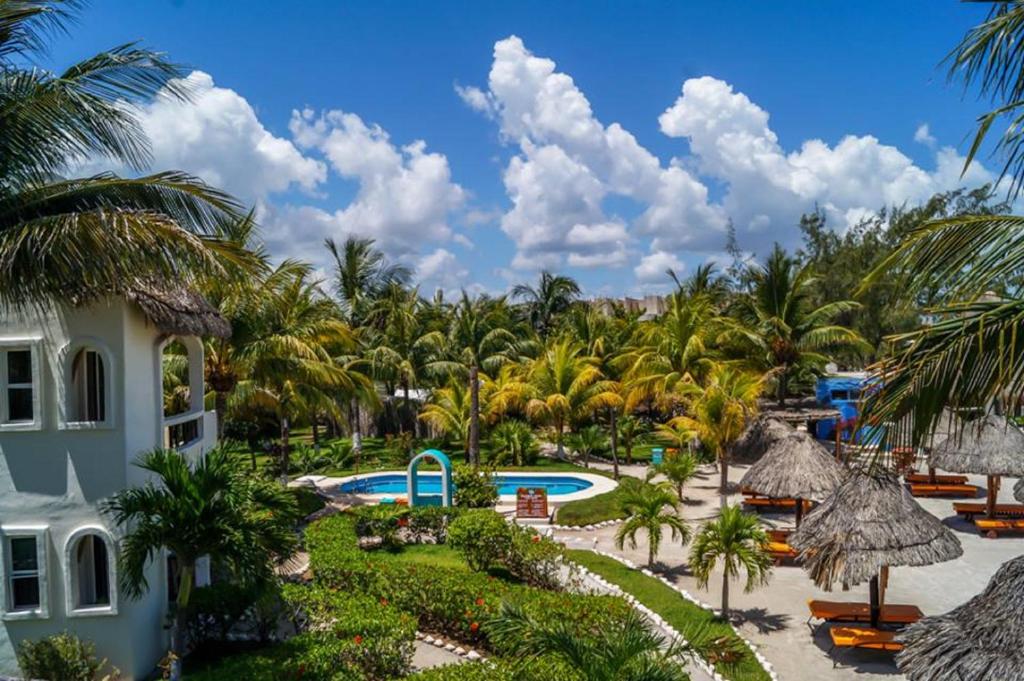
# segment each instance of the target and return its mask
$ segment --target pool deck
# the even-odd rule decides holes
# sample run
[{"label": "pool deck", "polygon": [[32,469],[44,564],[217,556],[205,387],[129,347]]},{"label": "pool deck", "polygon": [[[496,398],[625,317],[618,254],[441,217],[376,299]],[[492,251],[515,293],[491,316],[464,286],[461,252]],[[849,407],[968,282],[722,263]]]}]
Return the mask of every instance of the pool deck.
[{"label": "pool deck", "polygon": [[[392,498],[407,496],[393,493],[373,494],[340,493],[340,486],[345,483],[387,475],[406,475],[406,470],[379,470],[368,473],[343,477],[333,477],[313,475],[302,476],[293,481],[291,485],[312,485],[325,495],[336,500],[346,499],[355,500],[361,503],[378,503],[383,498],[388,497]],[[612,490],[619,484],[614,480],[605,476],[582,472],[541,472],[497,471],[496,476],[523,476],[533,478],[570,478],[581,479],[591,483],[591,487],[576,492],[548,497],[549,507],[553,509],[563,503],[592,497]],[[499,512],[507,507],[515,505],[516,495],[503,494],[499,496]]]}]

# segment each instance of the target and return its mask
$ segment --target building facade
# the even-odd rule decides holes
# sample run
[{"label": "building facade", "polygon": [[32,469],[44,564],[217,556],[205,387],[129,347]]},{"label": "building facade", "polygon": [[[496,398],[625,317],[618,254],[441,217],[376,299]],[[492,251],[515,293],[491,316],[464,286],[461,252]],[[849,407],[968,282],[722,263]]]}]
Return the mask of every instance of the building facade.
[{"label": "building facade", "polygon": [[[19,643],[66,630],[95,643],[97,653],[119,669],[126,680],[147,676],[167,651],[168,557],[155,559],[147,570],[148,592],[141,599],[129,600],[118,590],[117,549],[122,533],[102,511],[102,501],[124,488],[145,483],[148,474],[132,464],[142,452],[171,445],[196,458],[216,444],[216,416],[203,408],[203,333],[224,333],[227,325],[199,298],[186,292],[139,291],[84,307],[0,310],[0,641],[0,674],[18,674],[16,653]],[[187,355],[181,413],[165,414],[163,357],[168,348]]]}]

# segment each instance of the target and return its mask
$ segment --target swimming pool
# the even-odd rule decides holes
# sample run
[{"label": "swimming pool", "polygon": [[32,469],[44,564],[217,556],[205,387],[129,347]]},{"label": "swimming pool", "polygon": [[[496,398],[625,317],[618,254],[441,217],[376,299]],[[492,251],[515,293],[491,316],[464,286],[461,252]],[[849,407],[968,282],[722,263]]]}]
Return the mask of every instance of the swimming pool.
[{"label": "swimming pool", "polygon": [[[571,475],[496,474],[494,479],[500,495],[515,495],[519,487],[545,488],[549,497],[553,497],[577,493],[592,487],[593,483],[589,480]],[[406,475],[402,473],[382,473],[363,476],[357,479],[344,482],[337,488],[340,493],[368,494],[387,494],[404,495],[408,493]],[[419,473],[419,493],[428,495],[441,493],[441,474]]]}]

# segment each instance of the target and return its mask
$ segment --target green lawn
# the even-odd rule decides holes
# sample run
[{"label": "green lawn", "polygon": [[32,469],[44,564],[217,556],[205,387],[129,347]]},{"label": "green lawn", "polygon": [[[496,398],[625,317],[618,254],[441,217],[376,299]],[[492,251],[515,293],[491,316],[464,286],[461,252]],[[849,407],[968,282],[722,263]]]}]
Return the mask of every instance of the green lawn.
[{"label": "green lawn", "polygon": [[565,525],[583,526],[605,521],[626,517],[619,502],[622,488],[618,487],[613,490],[589,498],[568,502],[557,509],[556,522]]},{"label": "green lawn", "polygon": [[[730,624],[717,618],[710,612],[686,600],[677,592],[656,579],[644,575],[640,572],[629,568],[615,560],[585,550],[569,550],[568,555],[575,562],[600,575],[632,595],[649,608],[656,612],[685,637],[689,639],[692,633],[704,627],[712,638],[735,639],[742,646],[741,650],[748,651]],[[730,665],[716,664],[716,670],[724,677],[733,681],[770,681],[770,677],[749,651],[740,661]]]}]

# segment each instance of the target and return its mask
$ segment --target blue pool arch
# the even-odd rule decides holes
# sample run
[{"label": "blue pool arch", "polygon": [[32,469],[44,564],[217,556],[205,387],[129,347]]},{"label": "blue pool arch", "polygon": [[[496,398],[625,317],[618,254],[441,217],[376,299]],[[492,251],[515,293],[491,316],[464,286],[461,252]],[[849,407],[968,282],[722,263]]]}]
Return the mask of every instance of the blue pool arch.
[{"label": "blue pool arch", "polygon": [[[449,458],[441,451],[434,449],[428,449],[420,453],[412,459],[407,470],[407,485],[409,506],[438,506],[449,507],[453,506],[453,496],[452,465]],[[441,495],[420,495],[419,490],[419,482],[418,467],[421,461],[428,458],[433,459],[441,466]]]}]

